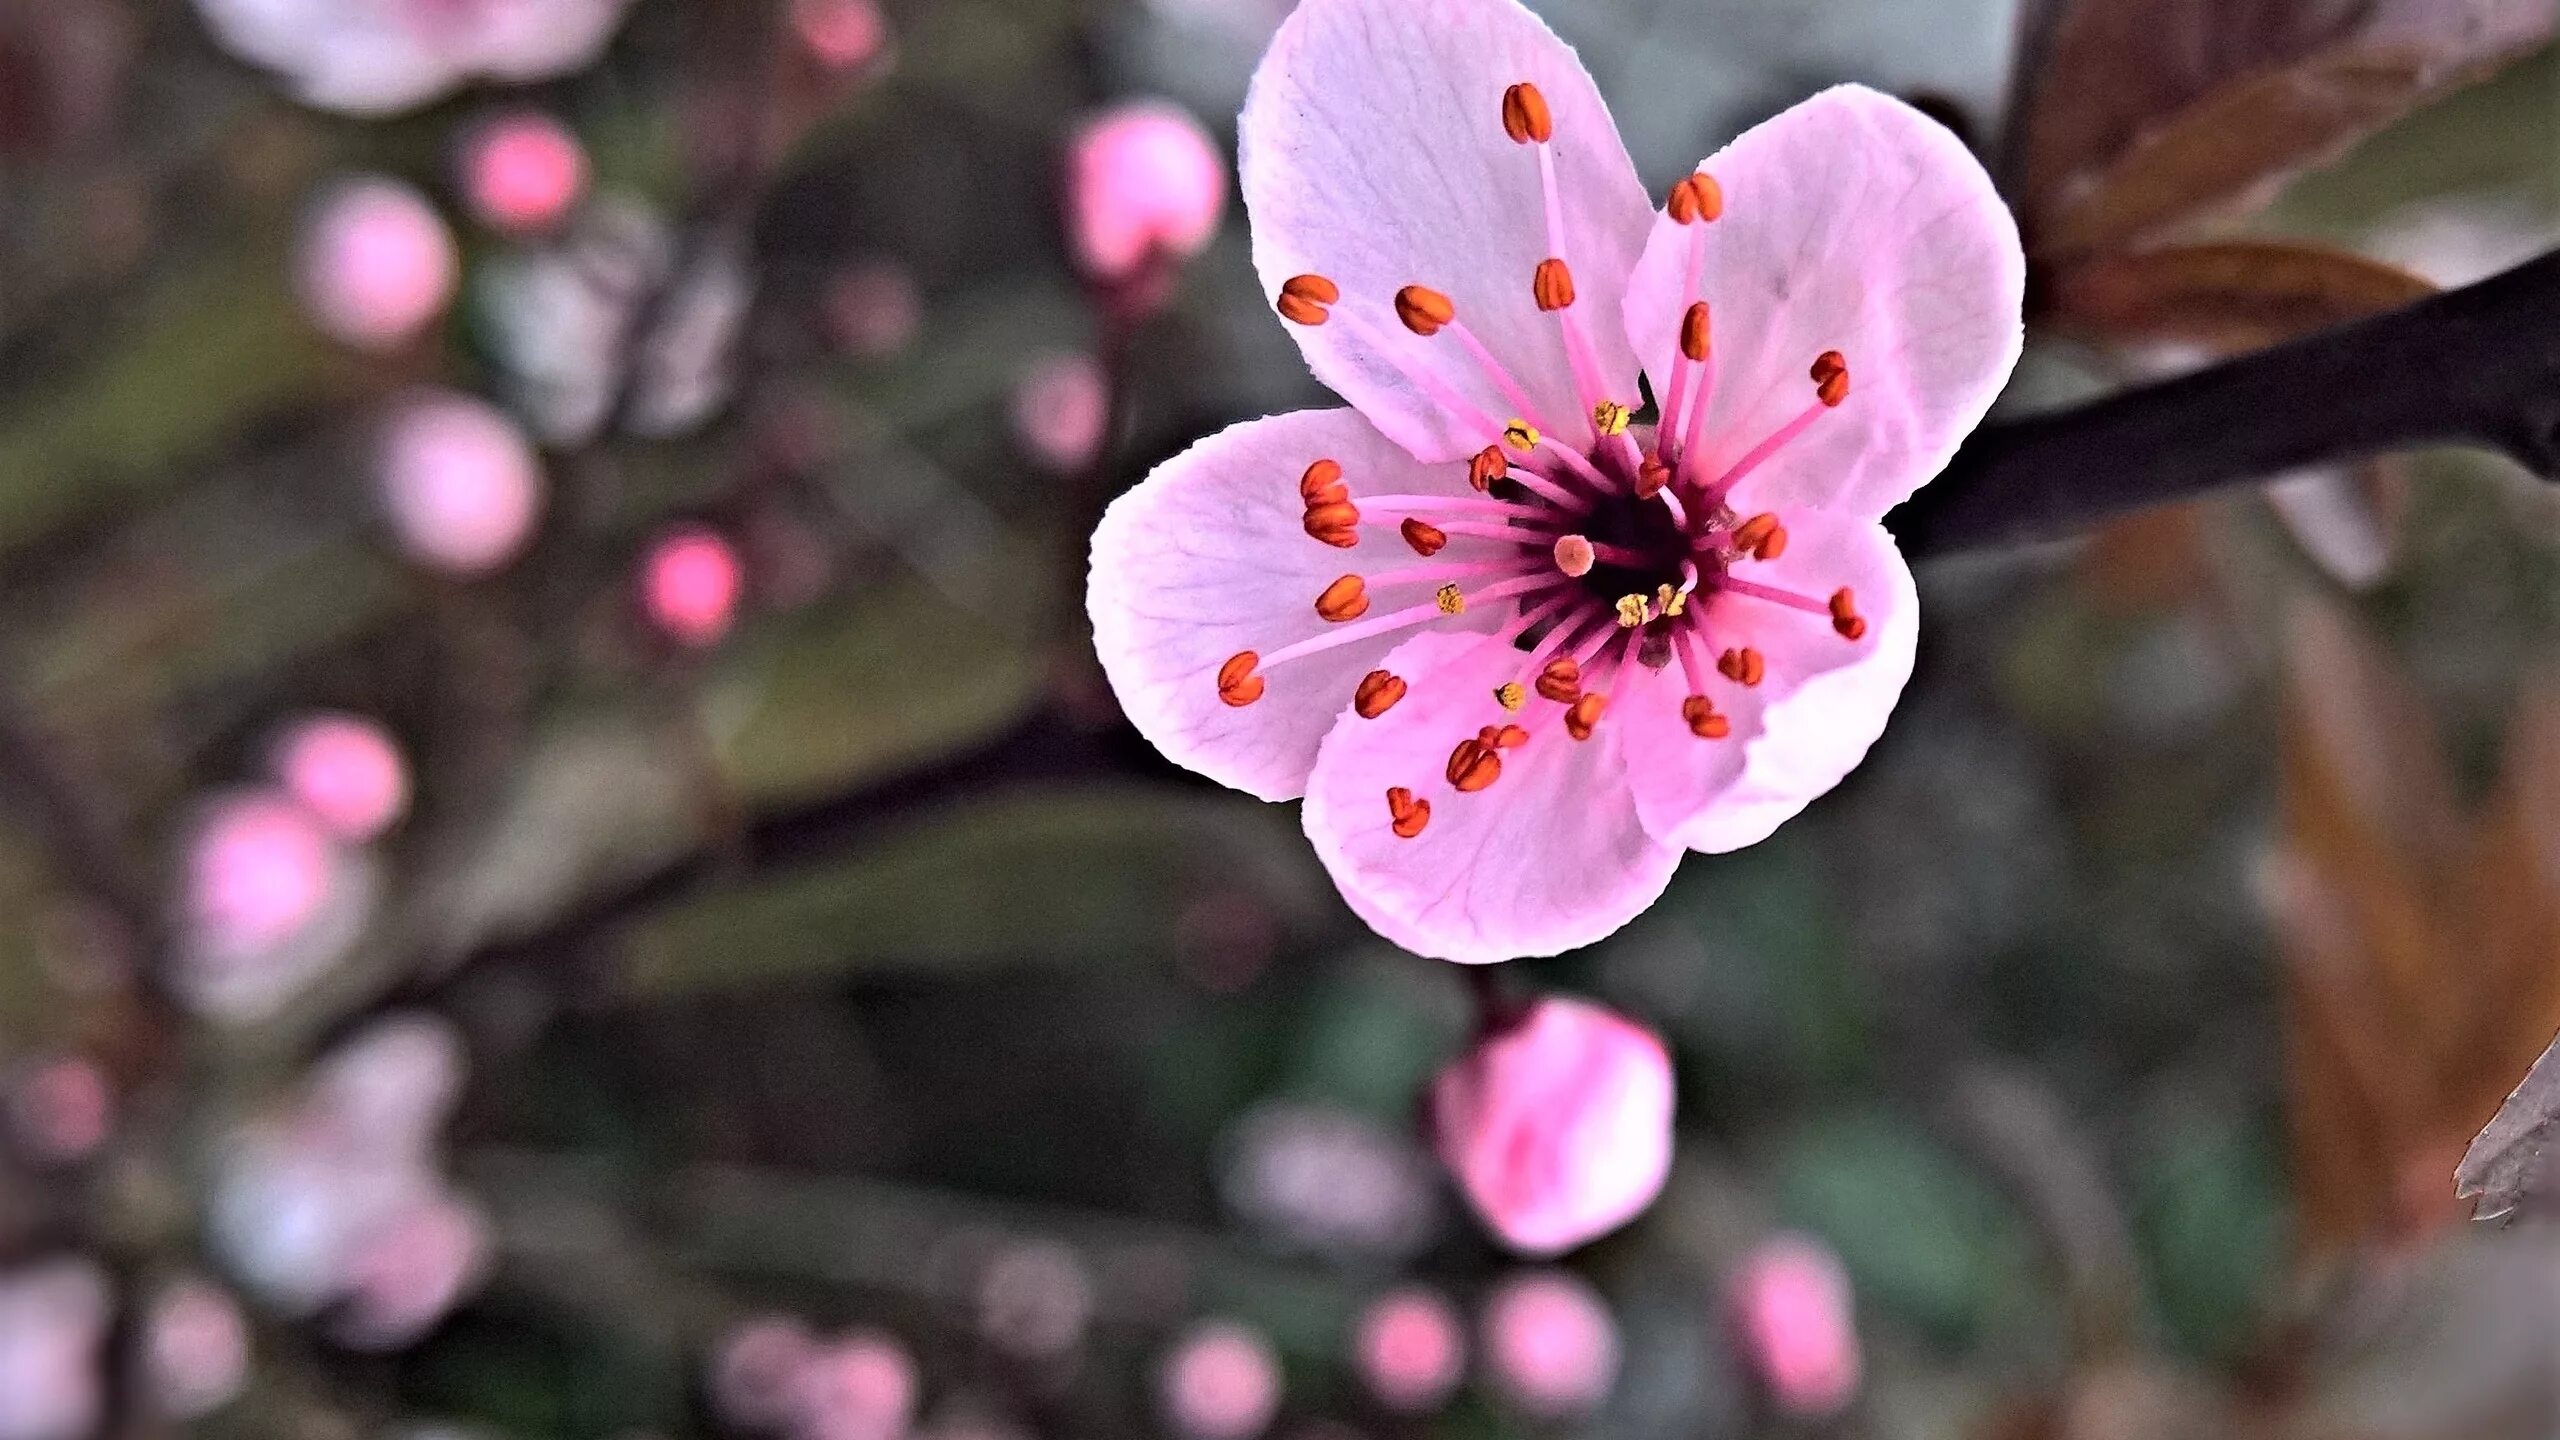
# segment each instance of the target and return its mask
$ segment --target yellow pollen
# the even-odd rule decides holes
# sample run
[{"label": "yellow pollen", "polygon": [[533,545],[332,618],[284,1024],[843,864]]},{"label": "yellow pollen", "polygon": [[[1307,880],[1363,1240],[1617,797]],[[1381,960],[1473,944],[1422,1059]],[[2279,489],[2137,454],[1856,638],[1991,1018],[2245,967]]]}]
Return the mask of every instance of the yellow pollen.
[{"label": "yellow pollen", "polygon": [[1508,712],[1517,712],[1524,706],[1526,696],[1524,688],[1517,681],[1507,681],[1493,688],[1493,695],[1499,705]]},{"label": "yellow pollen", "polygon": [[1684,613],[1689,592],[1676,589],[1666,582],[1657,588],[1655,604],[1659,614],[1665,617],[1677,617]]},{"label": "yellow pollen", "polygon": [[1603,435],[1614,436],[1624,433],[1629,424],[1630,412],[1626,406],[1613,400],[1603,399],[1593,406],[1593,422]]},{"label": "yellow pollen", "polygon": [[1647,598],[1639,594],[1629,594],[1620,597],[1615,603],[1617,622],[1623,628],[1634,628],[1644,624],[1653,618],[1652,606]]},{"label": "yellow pollen", "polygon": [[1466,607],[1465,596],[1456,583],[1447,583],[1438,588],[1435,597],[1437,607],[1442,614],[1454,616],[1463,613]]},{"label": "yellow pollen", "polygon": [[1503,439],[1516,450],[1526,452],[1533,450],[1541,441],[1541,433],[1524,419],[1514,418],[1504,426]]}]

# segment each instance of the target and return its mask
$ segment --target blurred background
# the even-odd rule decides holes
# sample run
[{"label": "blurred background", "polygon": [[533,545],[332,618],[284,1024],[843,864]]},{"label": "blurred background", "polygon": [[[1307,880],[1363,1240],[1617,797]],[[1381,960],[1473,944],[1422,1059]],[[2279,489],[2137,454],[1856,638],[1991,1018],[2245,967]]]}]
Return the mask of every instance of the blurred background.
[{"label": "blurred background", "polygon": [[[1644,1219],[1550,1266],[1490,1244],[1415,1136],[1415,1097],[1470,1024],[1461,975],[1380,944],[1342,906],[1283,808],[1175,772],[1120,720],[1083,633],[1083,546],[1101,506],[1160,459],[1233,420],[1328,401],[1265,306],[1232,187],[1233,115],[1281,0],[0,0],[0,1440],[175,1434],[990,1440],[1822,1435],[2007,1440],[2560,1436],[2560,1235],[2470,1223],[2453,1165],[2560,1021],[2560,495],[2481,453],[2400,454],[2119,521],[2073,544],[1930,560],[1919,678],[1868,764],[1761,847],[1687,862],[1659,907],[1589,952],[1504,967],[1504,987],[1592,995],[1664,1033],[1680,1077],[1675,1173]],[[2560,76],[2548,0],[1531,0],[1584,55],[1656,193],[1742,127],[1840,79],[1900,93],[1957,127],[2004,183],[2036,267],[2013,416],[2172,373],[2496,273],[2560,239]]]}]

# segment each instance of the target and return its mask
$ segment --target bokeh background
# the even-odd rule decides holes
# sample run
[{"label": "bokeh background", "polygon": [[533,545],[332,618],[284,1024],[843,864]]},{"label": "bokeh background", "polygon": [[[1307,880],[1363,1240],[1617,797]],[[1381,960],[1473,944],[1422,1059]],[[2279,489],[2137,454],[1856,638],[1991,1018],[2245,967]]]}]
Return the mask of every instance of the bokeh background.
[{"label": "bokeh background", "polygon": [[[1176,773],[1121,721],[1086,645],[1080,571],[1098,508],[1182,445],[1233,420],[1325,401],[1259,293],[1230,179],[1234,112],[1280,0],[633,0],[594,53],[523,84],[467,77],[377,115],[329,109],[180,0],[5,0],[0,40],[0,1440],[89,1435],[1027,1437],[1875,1436],[1980,1440],[2544,1440],[2560,1433],[2560,1237],[2469,1222],[2453,1164],[2560,1022],[2560,506],[2551,487],[2480,453],[2398,455],[2117,521],[2074,543],[1931,560],[1919,678],[1865,768],[1761,847],[1688,862],[1658,908],[1587,953],[1505,967],[1504,987],[1589,993],[1663,1031],[1679,1068],[1679,1161],[1647,1217],[1551,1267],[1490,1245],[1415,1138],[1415,1095],[1470,1024],[1461,976],[1378,943],[1336,900],[1293,815]],[[2503,270],[2560,238],[2560,83],[2548,5],[2462,0],[1534,0],[1591,66],[1656,189],[1745,125],[1843,78],[1918,100],[1982,152],[2024,217],[2037,280],[2011,416],[2171,373]],[[1766,1341],[1763,1273],[1771,1249],[1846,1273],[1859,1367],[1841,1403],[1793,1404]],[[794,1364],[835,1377],[825,1426],[757,1406]],[[1079,167],[1099,121],[1136,114],[1139,160]],[[1137,224],[1135,256],[1097,260],[1079,216]]]}]

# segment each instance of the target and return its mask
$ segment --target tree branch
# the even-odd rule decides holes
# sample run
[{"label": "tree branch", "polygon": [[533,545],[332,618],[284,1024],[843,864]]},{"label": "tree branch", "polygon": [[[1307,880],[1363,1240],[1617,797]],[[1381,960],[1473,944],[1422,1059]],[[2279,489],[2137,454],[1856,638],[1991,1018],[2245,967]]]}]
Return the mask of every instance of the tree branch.
[{"label": "tree branch", "polygon": [[1984,427],[1967,442],[1946,471],[1888,521],[1911,556],[1923,556],[2068,536],[2115,515],[2314,465],[2429,445],[2465,445],[2501,451],[2544,478],[2560,478],[2560,251],[2475,284],[2173,379],[2058,412]]}]

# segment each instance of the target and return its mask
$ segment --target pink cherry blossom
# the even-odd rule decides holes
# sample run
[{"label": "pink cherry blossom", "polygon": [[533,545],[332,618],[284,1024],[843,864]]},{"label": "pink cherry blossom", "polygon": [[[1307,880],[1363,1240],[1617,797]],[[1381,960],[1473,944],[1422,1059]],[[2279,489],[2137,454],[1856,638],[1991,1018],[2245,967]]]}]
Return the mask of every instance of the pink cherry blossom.
[{"label": "pink cherry blossom", "polygon": [[196,0],[196,7],[217,40],[240,58],[280,74],[300,99],[317,108],[360,114],[394,113],[415,108],[471,80],[532,81],[568,73],[594,62],[617,27],[629,0]]},{"label": "pink cherry blossom", "polygon": [[86,1258],[60,1258],[0,1274],[0,1440],[79,1440],[91,1434],[101,1418],[105,1395],[100,1354],[110,1314],[110,1299],[104,1274]]},{"label": "pink cherry blossom", "polygon": [[1247,1440],[1262,1433],[1276,1416],[1282,1394],[1278,1359],[1260,1333],[1236,1322],[1214,1320],[1201,1323],[1182,1336],[1163,1363],[1159,1385],[1164,1408],[1175,1429],[1194,1440]]},{"label": "pink cherry blossom", "polygon": [[52,1058],[24,1071],[7,1086],[6,1113],[9,1131],[20,1151],[42,1165],[70,1165],[86,1160],[101,1148],[111,1133],[115,1116],[115,1097],[106,1076],[94,1061],[77,1055]]},{"label": "pink cherry blossom", "polygon": [[729,1330],[713,1349],[706,1387],[715,1411],[724,1422],[739,1429],[766,1432],[781,1430],[792,1418],[795,1387],[802,1370],[818,1352],[818,1343],[803,1324],[788,1316],[766,1314],[750,1317]]},{"label": "pink cherry blossom", "polygon": [[687,648],[709,646],[726,634],[733,621],[742,587],[742,571],[736,550],[722,535],[702,525],[681,525],[652,542],[641,562],[641,600],[648,619],[661,633]]},{"label": "pink cherry blossom", "polygon": [[1053,471],[1072,472],[1090,464],[1105,440],[1110,410],[1109,380],[1099,363],[1082,352],[1042,356],[1027,366],[1014,392],[1012,403],[1013,429],[1023,448]]},{"label": "pink cherry blossom", "polygon": [[230,1402],[245,1385],[250,1349],[247,1321],[231,1294],[206,1280],[186,1278],[167,1285],[152,1300],[141,1327],[142,1373],[156,1413],[173,1420],[195,1420]]},{"label": "pink cherry blossom", "polygon": [[853,70],[871,61],[886,48],[889,27],[875,0],[791,0],[791,26],[811,55],[831,70]]},{"label": "pink cherry blossom", "polygon": [[1791,1417],[1820,1418],[1838,1413],[1854,1398],[1860,1380],[1861,1362],[1849,1277],[1836,1255],[1815,1240],[1793,1235],[1776,1237],[1753,1250],[1732,1283],[1731,1302],[1743,1353],[1775,1407]]},{"label": "pink cherry blossom", "polygon": [[[1243,112],[1241,173],[1259,274],[1311,367],[1354,408],[1293,413],[1235,426],[1168,462],[1112,507],[1095,535],[1089,600],[1100,658],[1132,722],[1173,760],[1267,800],[1304,796],[1308,835],[1352,907],[1388,938],[1423,954],[1476,963],[1559,952],[1606,936],[1652,903],[1685,852],[1753,844],[1845,776],[1880,732],[1911,670],[1918,623],[1912,578],[1879,519],[1941,468],[2002,386],[2018,352],[2024,267],[2013,221],[1960,141],[1909,106],[1853,85],[1822,92],[1742,135],[1649,204],[1593,83],[1574,54],[1514,0],[1305,0],[1274,37]],[[1634,420],[1641,373],[1660,402],[1658,420]]]},{"label": "pink cherry blossom", "polygon": [[1561,1269],[1524,1272],[1506,1281],[1488,1298],[1482,1317],[1483,1343],[1492,1379],[1513,1404],[1533,1416],[1560,1420],[1596,1410],[1615,1383],[1620,1356],[1617,1328],[1601,1298],[1581,1278]]},{"label": "pink cherry blossom", "polygon": [[587,157],[576,137],[563,123],[540,111],[523,110],[481,121],[465,138],[460,155],[460,186],[474,216],[491,228],[508,235],[536,234],[555,228],[584,191],[588,173]]},{"label": "pink cherry blossom", "polygon": [[1355,1338],[1355,1361],[1366,1384],[1388,1410],[1404,1414],[1426,1413],[1446,1401],[1464,1374],[1466,1345],[1460,1316],[1447,1299],[1430,1290],[1408,1287],[1382,1295],[1363,1313]]},{"label": "pink cherry blossom", "polygon": [[795,1440],[898,1440],[906,1434],[916,1406],[919,1384],[916,1366],[903,1345],[883,1333],[855,1332],[819,1346],[801,1365],[793,1381],[787,1432]]},{"label": "pink cherry blossom", "polygon": [[378,481],[384,506],[399,546],[420,563],[464,577],[483,575],[511,561],[528,539],[543,502],[544,476],[530,442],[506,414],[475,398],[454,392],[421,390],[401,401],[382,431],[378,452]]},{"label": "pink cherry blossom", "polygon": [[423,195],[401,182],[376,175],[340,181],[323,191],[311,204],[300,235],[295,269],[299,293],[312,322],[332,338],[361,350],[391,350],[413,339],[448,306],[459,278],[459,262],[450,232]]},{"label": "pink cherry blossom", "polygon": [[1441,1157],[1482,1219],[1508,1246],[1529,1254],[1552,1256],[1620,1227],[1651,1203],[1667,1176],[1672,1148],[1673,1083],[1669,1058],[1658,1037],[1609,1010],[1577,1000],[1547,996],[1486,1034],[1438,1075],[1431,1090],[1431,1129]]},{"label": "pink cherry blossom", "polygon": [[225,794],[207,801],[187,835],[179,878],[172,983],[183,1000],[202,1013],[237,1021],[267,1014],[345,952],[370,912],[374,883],[371,871],[306,807],[281,789],[254,789]]},{"label": "pink cherry blossom", "polygon": [[334,712],[308,715],[287,726],[274,745],[273,766],[280,783],[342,840],[360,844],[376,838],[403,814],[408,802],[408,771],[397,744],[377,723],[359,716]]},{"label": "pink cherry blossom", "polygon": [[1149,266],[1190,258],[1209,243],[1223,213],[1227,196],[1227,168],[1210,136],[1188,112],[1165,100],[1142,100],[1121,104],[1087,120],[1070,140],[1066,197],[1068,238],[1077,265],[1096,280],[1113,285],[1134,280]]}]

